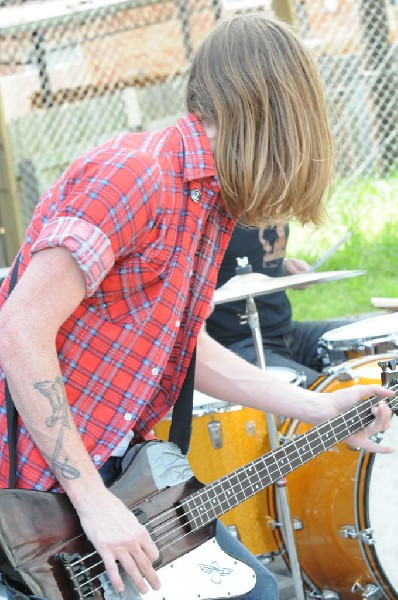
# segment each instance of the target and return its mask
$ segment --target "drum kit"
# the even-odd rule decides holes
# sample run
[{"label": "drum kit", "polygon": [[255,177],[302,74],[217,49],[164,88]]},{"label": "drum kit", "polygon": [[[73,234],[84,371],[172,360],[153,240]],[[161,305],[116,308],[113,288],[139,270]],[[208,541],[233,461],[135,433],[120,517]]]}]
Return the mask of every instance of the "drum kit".
[{"label": "drum kit", "polygon": [[[314,598],[333,600],[398,598],[397,542],[398,538],[398,454],[373,454],[349,449],[344,443],[340,443],[254,496],[222,515],[221,520],[252,552],[266,563],[281,554],[292,576],[296,600]],[[188,459],[196,476],[204,483],[208,483],[278,447],[309,430],[312,426],[294,419],[279,420],[273,415],[212,398],[195,390],[191,442]],[[319,341],[319,351],[324,371],[310,389],[320,392],[329,392],[357,384],[381,383],[381,363],[398,357],[398,312],[361,320],[327,332]],[[275,278],[252,272],[244,261],[239,263],[236,276],[214,292],[214,304],[246,299],[246,321],[250,326],[259,367],[286,382],[305,387],[305,377],[291,369],[266,366],[259,322],[255,301],[255,296],[361,275],[365,271],[351,270],[308,273]],[[378,437],[384,437],[387,445],[395,445],[398,438],[398,426],[393,418],[391,429]],[[155,427],[155,434],[161,439],[167,439],[170,420],[169,415]]]}]

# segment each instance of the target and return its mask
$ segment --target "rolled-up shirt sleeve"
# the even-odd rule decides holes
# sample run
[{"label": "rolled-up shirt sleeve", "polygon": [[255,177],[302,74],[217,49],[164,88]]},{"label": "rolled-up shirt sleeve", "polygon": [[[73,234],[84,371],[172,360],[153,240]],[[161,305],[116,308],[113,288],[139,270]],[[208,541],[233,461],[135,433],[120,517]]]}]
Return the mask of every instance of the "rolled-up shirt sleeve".
[{"label": "rolled-up shirt sleeve", "polygon": [[48,221],[43,227],[37,239],[31,249],[31,254],[44,249],[58,247],[64,247],[68,249],[84,275],[88,297],[92,296],[104,278],[115,262],[114,252],[110,240],[101,229],[84,219],[73,217],[63,217],[59,216]]},{"label": "rolled-up shirt sleeve", "polygon": [[115,264],[135,252],[139,252],[153,226],[158,214],[159,191],[161,174],[157,161],[143,153],[132,149],[128,138],[121,136],[120,140],[112,141],[75,160],[41,199],[29,234],[32,240],[31,253],[57,246],[66,247],[82,271],[86,280],[87,296],[93,296],[105,277]]}]

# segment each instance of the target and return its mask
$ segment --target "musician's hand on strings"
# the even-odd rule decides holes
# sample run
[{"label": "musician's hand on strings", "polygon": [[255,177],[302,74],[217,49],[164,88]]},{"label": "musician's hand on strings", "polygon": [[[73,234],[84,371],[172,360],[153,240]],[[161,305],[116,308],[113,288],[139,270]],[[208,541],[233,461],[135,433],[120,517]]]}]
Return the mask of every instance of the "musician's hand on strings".
[{"label": "musician's hand on strings", "polygon": [[378,405],[372,408],[372,413],[375,418],[372,422],[346,439],[345,443],[350,447],[378,453],[390,453],[394,451],[393,447],[384,446],[370,437],[389,428],[392,412],[387,403],[382,399],[394,397],[394,391],[386,389],[379,385],[374,384],[368,385],[357,385],[339,390],[329,393],[333,397],[333,401],[338,411],[341,412],[355,404],[360,405],[361,400],[370,397],[380,397],[381,401]]},{"label": "musician's hand on strings", "polygon": [[391,412],[387,405],[383,400],[380,404],[372,409],[372,413],[376,417],[374,421],[345,440],[345,443],[351,448],[365,450],[369,452],[383,453],[385,454],[394,452],[394,447],[385,446],[381,443],[379,443],[371,438],[376,434],[389,428],[390,424]]},{"label": "musician's hand on strings", "polygon": [[140,593],[145,594],[148,590],[147,581],[154,590],[160,589],[160,581],[152,564],[159,557],[159,553],[145,526],[141,525],[133,513],[115,496],[105,488],[92,503],[87,503],[87,506],[79,506],[78,512],[81,524],[87,536],[101,556],[109,578],[116,591],[122,592],[125,588],[120,574],[127,573],[137,587]]}]

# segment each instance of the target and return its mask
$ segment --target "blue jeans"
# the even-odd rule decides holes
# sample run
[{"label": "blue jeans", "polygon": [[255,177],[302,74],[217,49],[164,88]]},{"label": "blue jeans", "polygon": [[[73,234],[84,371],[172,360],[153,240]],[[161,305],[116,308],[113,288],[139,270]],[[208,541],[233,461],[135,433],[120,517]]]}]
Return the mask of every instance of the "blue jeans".
[{"label": "blue jeans", "polygon": [[[216,531],[216,539],[220,546],[225,552],[250,566],[256,572],[256,585],[249,593],[239,597],[243,600],[278,600],[279,596],[277,583],[273,574],[268,571],[262,564],[240,541],[236,539],[222,523],[218,520]],[[121,472],[120,465],[120,459],[111,457],[100,469],[100,473],[106,485],[110,485]]]},{"label": "blue jeans", "polygon": [[217,521],[216,538],[219,544],[224,551],[252,567],[256,574],[256,585],[250,592],[239,598],[246,600],[277,600],[279,595],[277,582],[273,574],[268,571],[260,562],[240,541],[236,539],[220,521]]}]

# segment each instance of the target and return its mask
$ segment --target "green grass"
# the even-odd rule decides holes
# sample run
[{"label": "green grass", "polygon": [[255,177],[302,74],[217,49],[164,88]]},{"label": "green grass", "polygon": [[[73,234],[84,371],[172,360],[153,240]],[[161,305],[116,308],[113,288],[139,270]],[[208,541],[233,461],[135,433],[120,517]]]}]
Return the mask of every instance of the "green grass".
[{"label": "green grass", "polygon": [[367,270],[365,274],[357,277],[311,285],[305,290],[288,290],[288,295],[292,303],[294,318],[298,320],[312,320],[368,313],[380,310],[374,308],[371,302],[371,297],[398,297],[398,176],[383,180],[363,179],[353,182],[341,181],[337,186],[328,206],[328,218],[324,225],[317,230],[292,224],[287,255],[304,259],[311,264],[342,237],[348,231],[352,232],[351,238],[342,246],[317,271],[351,269]]}]

